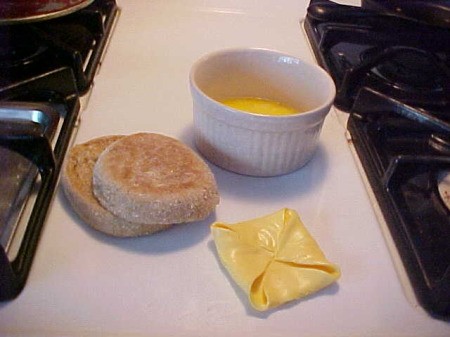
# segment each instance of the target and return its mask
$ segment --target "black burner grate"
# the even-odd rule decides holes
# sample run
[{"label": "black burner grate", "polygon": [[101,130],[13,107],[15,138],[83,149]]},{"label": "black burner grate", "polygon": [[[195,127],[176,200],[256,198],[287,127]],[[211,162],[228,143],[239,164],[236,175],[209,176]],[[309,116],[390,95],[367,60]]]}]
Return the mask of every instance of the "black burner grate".
[{"label": "black burner grate", "polygon": [[[20,158],[20,165],[15,162],[7,165],[10,174],[2,179],[10,177],[24,183],[9,193],[7,201],[13,200],[13,206],[6,210],[6,221],[0,224],[0,300],[9,300],[17,297],[25,285],[35,253],[40,235],[57,185],[59,173],[65,156],[79,121],[80,97],[86,94],[92,86],[114,26],[119,10],[114,0],[96,0],[90,5],[77,12],[57,19],[33,23],[15,24],[0,27],[0,112],[8,118],[0,118],[0,148],[12,158]],[[21,115],[34,116],[36,112],[54,118],[58,125],[55,132],[48,133],[31,117],[25,120]],[[15,174],[14,168],[20,166],[30,167]],[[9,249],[10,238],[18,242],[13,249]],[[9,235],[7,244],[3,244],[5,233]],[[17,186],[10,182],[7,186]]]},{"label": "black burner grate", "polygon": [[[431,106],[442,107],[450,104],[450,81],[448,76],[450,72],[450,45],[442,42],[448,40],[449,29],[430,26],[387,14],[383,14],[355,7],[338,5],[330,1],[311,1],[305,23],[305,29],[319,63],[332,75],[337,86],[336,106],[343,110],[350,110],[358,93],[358,88],[366,86],[373,88],[388,96],[397,98],[407,103],[411,102],[415,106]],[[430,90],[418,90],[415,81]],[[414,60],[413,64],[406,66],[404,61],[408,58]],[[434,78],[431,84],[424,82],[430,78]],[[427,64],[432,67],[423,68]],[[413,91],[413,99],[410,98]],[[385,80],[386,75],[389,80]]]},{"label": "black burner grate", "polygon": [[439,176],[450,175],[450,45],[442,41],[450,41],[450,31],[445,26],[430,24],[420,18],[396,15],[395,11],[359,7],[341,5],[325,0],[313,0],[310,4],[304,26],[317,60],[332,76],[337,87],[335,106],[350,113],[347,126],[357,153],[399,252],[419,301],[430,314],[443,319],[450,319],[450,211],[439,190]]},{"label": "black burner grate", "polygon": [[97,0],[87,7],[77,12],[57,19],[28,24],[17,24],[0,26],[0,71],[2,75],[0,79],[0,92],[14,86],[20,85],[24,81],[28,81],[43,76],[60,67],[69,67],[74,73],[78,91],[80,95],[85,94],[91,86],[114,24],[118,9],[114,0]]}]

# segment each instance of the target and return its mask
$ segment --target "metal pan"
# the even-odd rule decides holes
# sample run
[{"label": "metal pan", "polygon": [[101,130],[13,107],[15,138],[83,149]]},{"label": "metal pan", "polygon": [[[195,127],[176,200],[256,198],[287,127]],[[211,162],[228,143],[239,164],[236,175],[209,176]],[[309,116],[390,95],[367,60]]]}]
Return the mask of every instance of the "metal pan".
[{"label": "metal pan", "polygon": [[69,14],[79,10],[91,4],[94,0],[0,0],[0,25],[6,25],[16,23],[21,23],[32,22],[51,19]]}]

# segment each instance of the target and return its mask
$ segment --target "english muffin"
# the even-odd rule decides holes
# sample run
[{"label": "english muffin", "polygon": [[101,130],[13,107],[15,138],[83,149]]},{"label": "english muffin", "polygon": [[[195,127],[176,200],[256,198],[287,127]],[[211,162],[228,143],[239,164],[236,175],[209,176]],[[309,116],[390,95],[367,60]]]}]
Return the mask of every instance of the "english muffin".
[{"label": "english muffin", "polygon": [[100,154],[109,146],[125,136],[104,136],[75,146],[70,151],[62,172],[61,181],[64,193],[72,207],[82,220],[97,230],[116,237],[128,237],[144,235],[148,235],[171,227],[170,223],[158,224],[145,224],[128,221],[115,215],[107,210],[98,202],[93,193],[92,185],[94,166]]},{"label": "english muffin", "polygon": [[189,147],[176,139],[156,133],[137,133],[120,139],[108,146],[100,155],[94,167],[93,180],[93,193],[103,206],[118,217],[134,223],[173,224],[196,221],[204,219],[214,210],[219,201],[219,195],[214,175],[202,158]]}]

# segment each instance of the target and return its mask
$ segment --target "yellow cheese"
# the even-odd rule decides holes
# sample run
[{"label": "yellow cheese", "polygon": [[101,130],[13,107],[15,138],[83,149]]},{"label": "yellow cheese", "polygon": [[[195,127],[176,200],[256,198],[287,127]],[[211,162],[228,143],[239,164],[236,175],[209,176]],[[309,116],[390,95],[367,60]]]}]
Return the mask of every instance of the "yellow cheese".
[{"label": "yellow cheese", "polygon": [[299,111],[291,107],[279,102],[264,99],[260,98],[246,97],[240,98],[232,98],[223,100],[222,103],[230,107],[246,112],[250,112],[258,114],[267,115],[278,116],[287,115],[291,115],[299,112]]},{"label": "yellow cheese", "polygon": [[314,239],[309,233],[294,210],[284,209],[264,217],[229,225],[217,222],[212,224],[211,228],[218,254],[222,263],[235,281],[247,294],[251,304],[255,309],[262,311],[279,306],[284,303],[312,294],[336,281],[340,276],[340,270],[338,266],[329,262]]}]

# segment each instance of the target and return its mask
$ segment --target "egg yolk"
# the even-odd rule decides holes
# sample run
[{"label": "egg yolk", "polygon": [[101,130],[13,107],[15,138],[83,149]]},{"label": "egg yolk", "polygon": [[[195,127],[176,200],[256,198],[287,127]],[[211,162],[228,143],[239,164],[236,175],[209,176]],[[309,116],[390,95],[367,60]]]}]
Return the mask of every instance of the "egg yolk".
[{"label": "egg yolk", "polygon": [[243,111],[248,112],[265,115],[277,116],[290,115],[298,113],[299,111],[291,107],[280,102],[260,98],[246,97],[240,98],[231,98],[220,101],[226,105],[235,109]]}]

